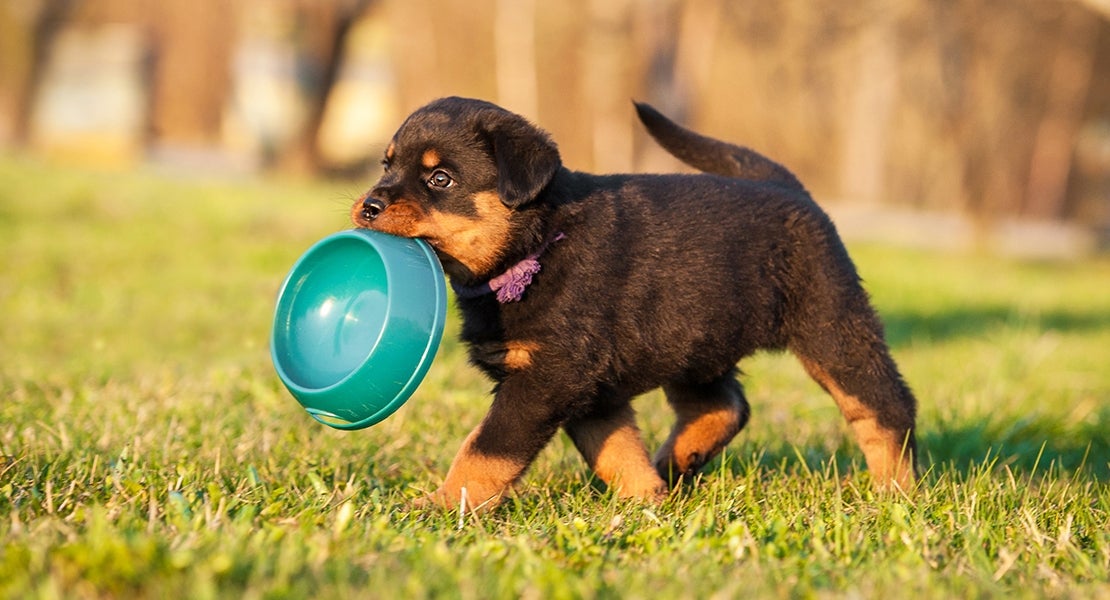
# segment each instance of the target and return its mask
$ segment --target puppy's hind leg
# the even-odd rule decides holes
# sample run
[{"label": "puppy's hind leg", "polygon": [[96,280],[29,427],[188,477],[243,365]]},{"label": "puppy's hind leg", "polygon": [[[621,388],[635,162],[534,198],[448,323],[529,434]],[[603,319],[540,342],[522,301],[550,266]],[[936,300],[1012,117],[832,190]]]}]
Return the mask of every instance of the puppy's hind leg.
[{"label": "puppy's hind leg", "polygon": [[600,414],[593,414],[570,421],[564,427],[577,448],[596,475],[620,497],[660,500],[665,496],[667,488],[650,463],[640,432],[635,422],[635,413],[628,403],[619,408]]},{"label": "puppy's hind leg", "polygon": [[673,484],[692,477],[708,462],[720,453],[731,440],[746,424],[750,415],[750,409],[734,369],[707,384],[671,384],[664,387],[668,402],[676,413],[677,420],[670,435],[655,455],[654,464],[660,476]]},{"label": "puppy's hind leg", "polygon": [[860,320],[849,319],[822,329],[823,333],[791,346],[810,376],[833,397],[842,413],[851,426],[877,486],[884,489],[894,484],[904,490],[911,489],[915,480],[915,460],[916,456],[915,427],[916,400],[903,380],[882,338],[877,318],[868,315],[859,328]]}]

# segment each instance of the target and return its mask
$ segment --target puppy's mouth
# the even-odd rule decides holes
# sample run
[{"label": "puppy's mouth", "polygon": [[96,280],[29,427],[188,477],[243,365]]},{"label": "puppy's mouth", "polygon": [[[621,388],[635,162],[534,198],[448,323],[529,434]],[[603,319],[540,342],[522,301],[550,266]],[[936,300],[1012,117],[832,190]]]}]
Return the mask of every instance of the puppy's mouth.
[{"label": "puppy's mouth", "polygon": [[403,201],[386,204],[383,200],[368,197],[356,200],[351,210],[351,220],[356,227],[369,229],[403,237],[426,237],[418,225],[426,219],[422,210],[414,203]]},{"label": "puppy's mouth", "polygon": [[388,204],[374,198],[365,198],[356,202],[352,208],[351,219],[356,227],[408,238],[419,238],[426,242],[443,257],[446,253],[444,241],[430,221],[428,214],[415,203],[401,201]]},{"label": "puppy's mouth", "polygon": [[448,274],[465,281],[490,273],[497,267],[508,232],[507,211],[495,196],[479,196],[479,217],[458,215],[427,207],[420,203],[402,197],[388,203],[369,197],[360,199],[352,206],[351,217],[355,226],[407,238],[419,238],[427,242],[439,256]]}]

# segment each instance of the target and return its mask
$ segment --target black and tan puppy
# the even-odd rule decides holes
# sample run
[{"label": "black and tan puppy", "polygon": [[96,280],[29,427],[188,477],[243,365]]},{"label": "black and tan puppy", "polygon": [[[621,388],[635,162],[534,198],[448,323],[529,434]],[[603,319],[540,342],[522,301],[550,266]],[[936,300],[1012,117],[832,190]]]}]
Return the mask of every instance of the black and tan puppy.
[{"label": "black and tan puppy", "polygon": [[[355,225],[401,236],[423,238],[436,250],[456,292],[471,360],[497,383],[489,412],[463,443],[441,487],[427,499],[444,506],[458,506],[464,490],[470,507],[492,506],[511,487],[560,428],[564,428],[596,475],[621,496],[659,498],[673,483],[698,471],[746,425],[750,409],[737,378],[737,361],[761,349],[789,349],[836,402],[854,431],[876,483],[909,486],[914,480],[915,401],[887,350],[881,326],[834,226],[792,174],[760,154],[682,129],[646,104],[636,105],[641,120],[656,140],[679,159],[709,174],[595,175],[567,170],[548,135],[521,117],[484,101],[446,97],[417,110],[403,123],[386,151],[382,180],[352,207]],[[672,433],[650,459],[631,408],[632,398],[661,385],[678,418]]]}]

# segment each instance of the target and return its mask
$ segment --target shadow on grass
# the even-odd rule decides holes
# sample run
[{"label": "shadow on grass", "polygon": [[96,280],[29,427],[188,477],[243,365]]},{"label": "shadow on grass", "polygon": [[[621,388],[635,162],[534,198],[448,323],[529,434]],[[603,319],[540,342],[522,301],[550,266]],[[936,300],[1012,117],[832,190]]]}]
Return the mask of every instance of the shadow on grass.
[{"label": "shadow on grass", "polygon": [[[963,477],[982,471],[988,464],[993,471],[1007,468],[1016,476],[1034,477],[1050,473],[1072,475],[1101,482],[1110,482],[1110,405],[1105,405],[1078,425],[1047,415],[1036,415],[1010,422],[985,418],[973,424],[918,432],[921,471],[954,473]],[[724,465],[726,470],[738,475],[753,465],[769,470],[824,472],[834,463],[841,476],[865,467],[862,454],[851,439],[847,439],[833,454],[826,448],[811,446],[800,447],[785,443],[762,447],[748,446],[731,449]],[[704,469],[707,474],[723,467],[719,457]]]},{"label": "shadow on grass", "polygon": [[1073,310],[1058,310],[1025,312],[1008,305],[968,307],[934,313],[884,311],[881,316],[885,325],[888,343],[894,348],[916,342],[941,342],[964,338],[980,337],[986,334],[1003,329],[1067,332],[1091,332],[1110,329],[1110,312]]},{"label": "shadow on grass", "polygon": [[924,450],[923,468],[931,466],[943,470],[954,470],[963,475],[980,468],[985,461],[994,461],[997,468],[1007,467],[1016,474],[1027,475],[1043,473],[1051,468],[1066,473],[1080,473],[1103,482],[1110,481],[1110,406],[1105,406],[1081,425],[1067,424],[1049,415],[1036,415],[1010,422],[993,422],[989,420],[956,428],[948,428],[923,434],[920,443]]}]

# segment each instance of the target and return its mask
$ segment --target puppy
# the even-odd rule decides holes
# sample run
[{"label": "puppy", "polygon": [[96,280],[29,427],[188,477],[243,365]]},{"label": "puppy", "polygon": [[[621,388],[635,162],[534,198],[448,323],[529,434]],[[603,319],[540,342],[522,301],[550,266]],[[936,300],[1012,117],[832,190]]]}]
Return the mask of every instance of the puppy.
[{"label": "puppy", "polygon": [[[758,153],[683,129],[646,104],[635,104],[641,122],[666,151],[706,174],[596,175],[568,170],[549,136],[523,118],[488,102],[452,97],[434,101],[408,116],[387,147],[381,181],[352,206],[355,226],[425,240],[435,249],[454,288],[470,360],[495,381],[493,403],[481,423],[466,437],[441,486],[424,501],[448,507],[491,508],[510,489],[560,428],[564,429],[597,477],[622,497],[661,499],[675,483],[694,475],[744,427],[751,413],[737,376],[737,362],[760,349],[789,349],[835,401],[853,430],[877,485],[907,488],[915,481],[915,400],[888,351],[881,325],[833,224],[789,171]],[[674,429],[651,458],[635,422],[632,398],[661,386],[677,417]]]}]

